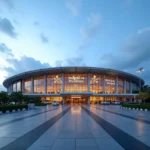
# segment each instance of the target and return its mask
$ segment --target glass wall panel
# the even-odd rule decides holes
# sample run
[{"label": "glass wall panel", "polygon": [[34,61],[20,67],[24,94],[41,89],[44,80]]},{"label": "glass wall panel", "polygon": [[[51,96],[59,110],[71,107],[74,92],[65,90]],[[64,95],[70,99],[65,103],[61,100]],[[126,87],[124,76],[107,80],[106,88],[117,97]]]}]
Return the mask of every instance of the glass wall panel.
[{"label": "glass wall panel", "polygon": [[118,94],[120,94],[124,93],[124,80],[120,78],[118,78]]},{"label": "glass wall panel", "polygon": [[88,92],[88,75],[86,74],[65,74],[64,77],[64,91],[67,92]]},{"label": "glass wall panel", "polygon": [[44,92],[44,76],[40,76],[38,77],[34,77],[34,93],[39,94],[45,93]]},{"label": "glass wall panel", "polygon": [[138,85],[136,83],[132,83],[132,92],[134,93],[138,93],[139,92]]},{"label": "glass wall panel", "polygon": [[116,77],[110,76],[106,76],[105,79],[106,90],[106,94],[115,94],[116,92]]},{"label": "glass wall panel", "polygon": [[21,81],[20,81],[16,83],[17,85],[17,92],[21,91]]},{"label": "glass wall panel", "polygon": [[51,104],[54,100],[55,101],[61,102],[62,101],[62,97],[46,97],[46,100],[49,100]]},{"label": "glass wall panel", "polygon": [[99,102],[104,101],[104,97],[97,97],[91,96],[90,99],[90,103],[101,103]]},{"label": "glass wall panel", "polygon": [[61,92],[62,90],[62,75],[47,75],[47,93],[52,94],[57,94]]},{"label": "glass wall panel", "polygon": [[104,76],[102,75],[91,74],[90,77],[90,91],[97,94],[101,94],[104,93]]},{"label": "glass wall panel", "polygon": [[17,84],[15,82],[13,85],[13,92],[17,92]]},{"label": "glass wall panel", "polygon": [[24,93],[31,93],[31,79],[25,79],[24,82]]},{"label": "glass wall panel", "polygon": [[108,101],[115,101],[116,99],[116,97],[105,97],[105,100]]},{"label": "glass wall panel", "polygon": [[128,81],[126,81],[126,93],[130,93],[130,82]]}]

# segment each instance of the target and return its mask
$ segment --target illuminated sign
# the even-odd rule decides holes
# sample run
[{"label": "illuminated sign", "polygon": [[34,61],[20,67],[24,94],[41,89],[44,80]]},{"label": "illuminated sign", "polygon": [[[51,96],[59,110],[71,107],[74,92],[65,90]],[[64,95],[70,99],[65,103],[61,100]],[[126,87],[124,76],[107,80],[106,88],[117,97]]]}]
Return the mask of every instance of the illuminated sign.
[{"label": "illuminated sign", "polygon": [[105,79],[106,84],[109,85],[115,85],[115,80]]},{"label": "illuminated sign", "polygon": [[86,78],[82,77],[78,76],[80,77],[73,77],[75,76],[71,77],[68,77],[68,81],[71,83],[84,83],[84,79]]}]

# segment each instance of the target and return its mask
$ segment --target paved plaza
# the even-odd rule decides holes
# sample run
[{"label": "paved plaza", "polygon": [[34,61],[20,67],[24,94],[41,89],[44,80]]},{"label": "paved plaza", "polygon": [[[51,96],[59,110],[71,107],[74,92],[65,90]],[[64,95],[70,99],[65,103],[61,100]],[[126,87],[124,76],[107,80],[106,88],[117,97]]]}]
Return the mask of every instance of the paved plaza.
[{"label": "paved plaza", "polygon": [[109,105],[111,106],[93,105],[90,106],[86,105],[79,105],[75,104],[73,105],[67,105],[56,107],[52,106],[48,106],[38,107],[34,110],[18,112],[9,114],[1,115],[0,118],[0,150],[41,150],[124,150],[122,149],[131,150],[146,150],[150,149],[150,112],[147,112],[135,110],[128,110],[117,106]]}]

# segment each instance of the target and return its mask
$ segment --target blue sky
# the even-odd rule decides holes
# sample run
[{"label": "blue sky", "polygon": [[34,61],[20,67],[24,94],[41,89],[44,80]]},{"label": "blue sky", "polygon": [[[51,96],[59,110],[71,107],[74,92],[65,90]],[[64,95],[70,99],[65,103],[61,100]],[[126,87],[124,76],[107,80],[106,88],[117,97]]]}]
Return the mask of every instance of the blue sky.
[{"label": "blue sky", "polygon": [[150,35],[150,0],[112,0],[114,1],[106,0],[43,0],[45,1],[37,0],[0,0],[0,77],[0,90],[5,89],[2,85],[3,80],[8,77],[16,74],[22,72],[35,69],[60,66],[91,66],[116,69],[139,75],[135,71],[140,67],[144,67],[145,71],[143,72],[142,77],[146,82],[146,84],[150,84],[149,74],[150,72],[150,41],[149,43]]}]

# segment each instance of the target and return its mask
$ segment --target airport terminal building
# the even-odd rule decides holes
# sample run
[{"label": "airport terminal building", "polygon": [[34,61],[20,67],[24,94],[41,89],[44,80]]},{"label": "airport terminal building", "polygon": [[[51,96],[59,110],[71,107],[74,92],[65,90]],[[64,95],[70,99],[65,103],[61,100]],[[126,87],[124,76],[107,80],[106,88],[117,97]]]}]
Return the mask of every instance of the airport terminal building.
[{"label": "airport terminal building", "polygon": [[15,75],[5,80],[3,84],[7,89],[8,93],[20,91],[25,95],[28,95],[32,97],[36,96],[40,96],[44,102],[45,99],[51,102],[54,100],[61,101],[65,103],[93,103],[108,100],[112,101],[117,100],[123,101],[125,100],[130,101],[134,100],[136,94],[138,94],[140,87],[144,85],[144,80],[134,75],[124,72],[116,70],[103,68],[87,67],[57,67],[53,68],[49,68],[30,71]]}]

